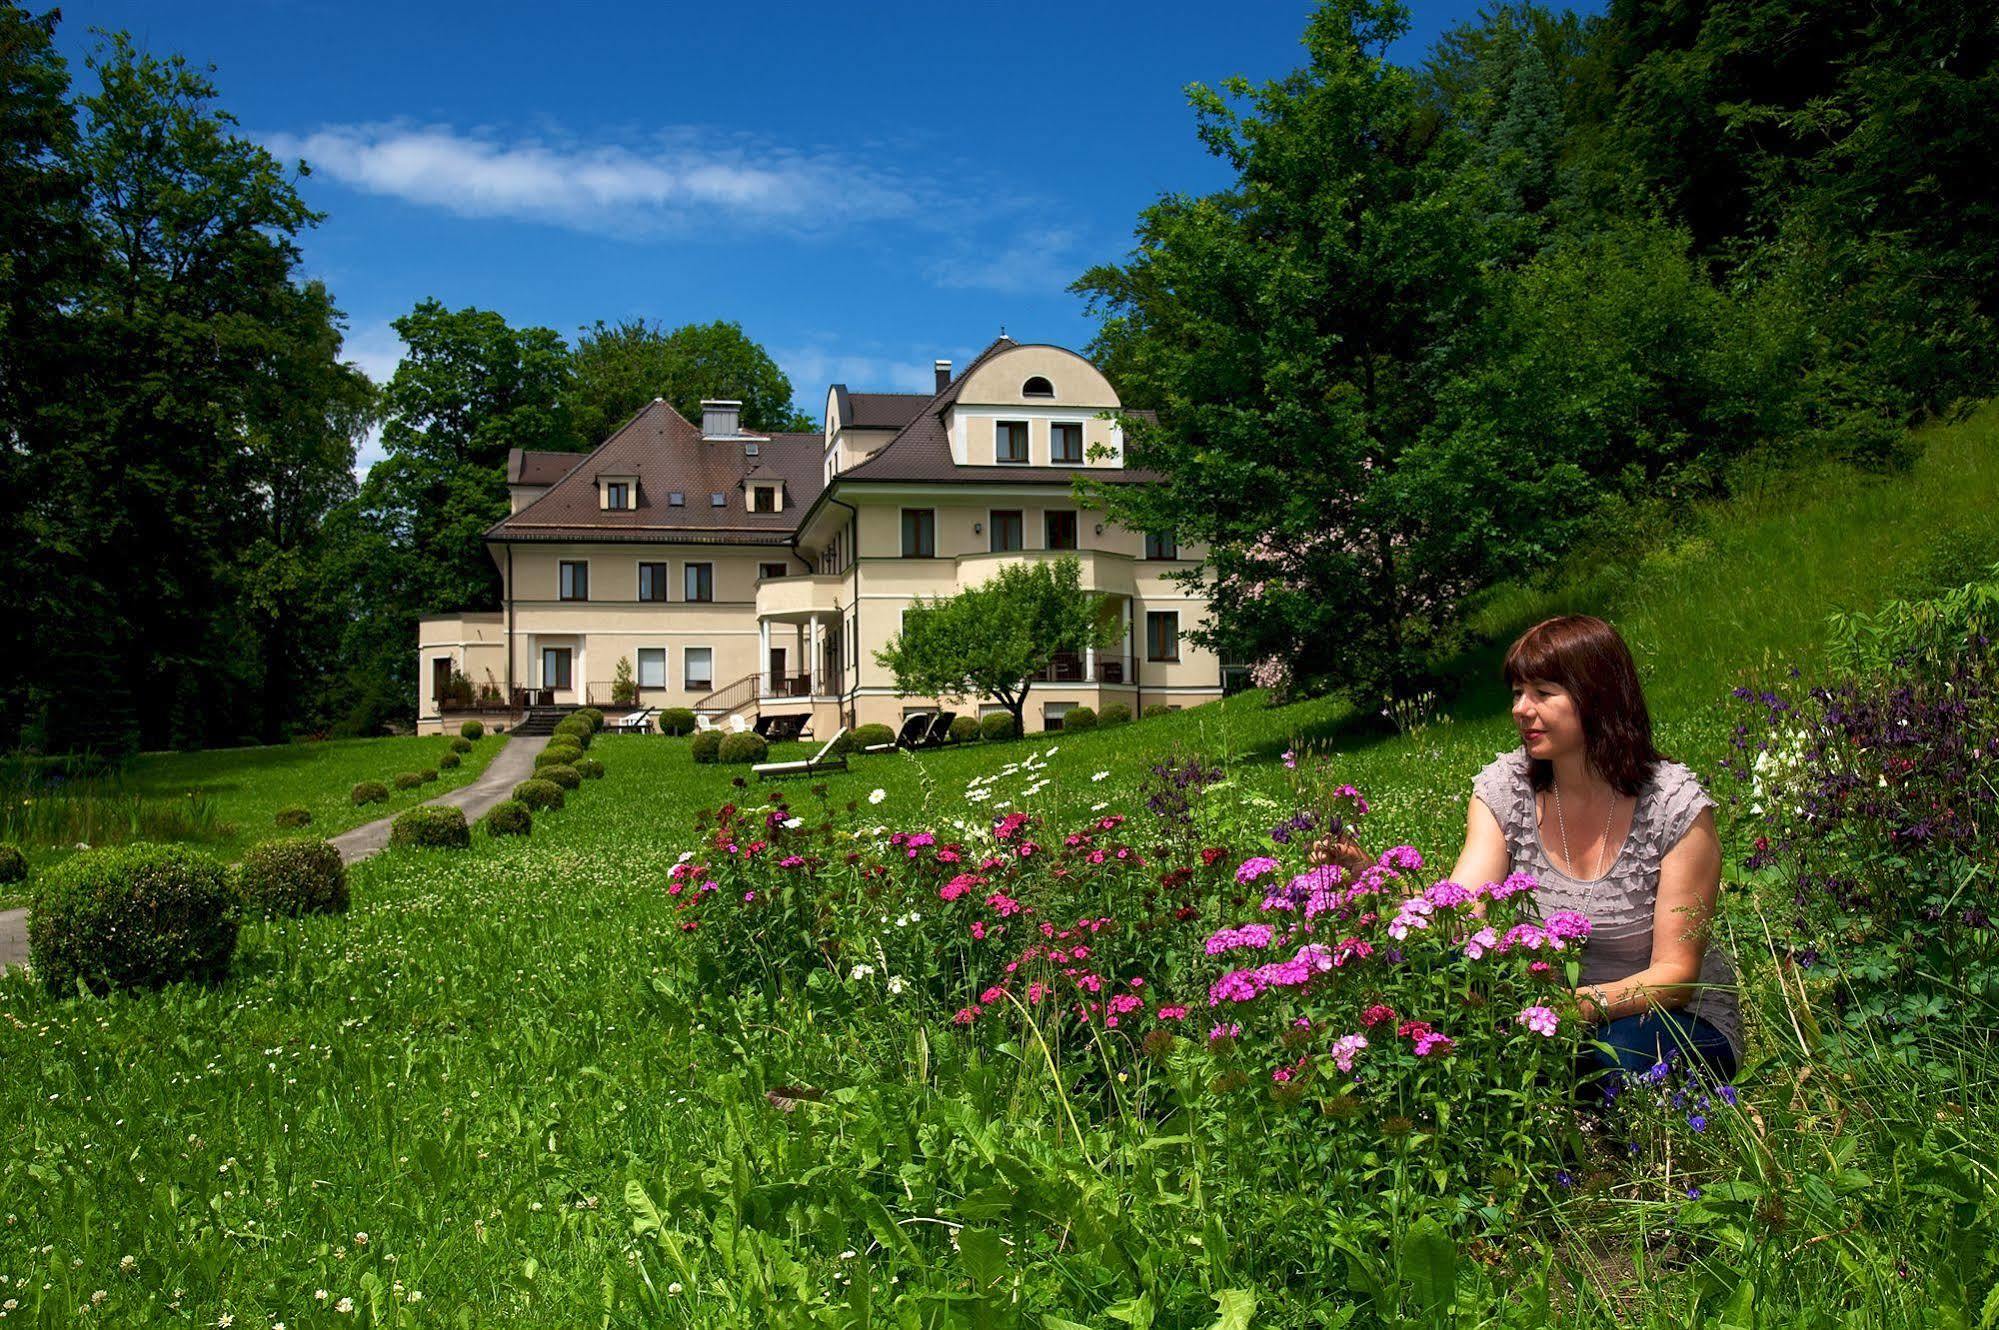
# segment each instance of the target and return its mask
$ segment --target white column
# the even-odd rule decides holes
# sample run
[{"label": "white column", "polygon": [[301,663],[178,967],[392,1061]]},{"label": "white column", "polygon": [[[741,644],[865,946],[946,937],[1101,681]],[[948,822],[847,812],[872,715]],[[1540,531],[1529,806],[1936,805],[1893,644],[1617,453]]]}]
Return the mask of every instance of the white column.
[{"label": "white column", "polygon": [[820,692],[820,620],[818,614],[813,614],[810,619],[807,644],[808,670],[810,678],[810,693],[816,697]]},{"label": "white column", "polygon": [[1093,644],[1088,644],[1085,651],[1085,681],[1093,683],[1097,682],[1095,649]]},{"label": "white column", "polygon": [[771,662],[770,651],[770,626],[768,620],[759,619],[759,666],[760,682],[758,692],[762,695],[772,690],[773,682],[770,677]]}]

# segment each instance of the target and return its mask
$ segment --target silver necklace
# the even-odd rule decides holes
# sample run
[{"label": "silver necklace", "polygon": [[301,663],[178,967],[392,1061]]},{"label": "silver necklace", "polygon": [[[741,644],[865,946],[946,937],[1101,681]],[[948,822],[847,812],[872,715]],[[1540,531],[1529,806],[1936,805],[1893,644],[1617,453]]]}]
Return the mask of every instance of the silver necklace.
[{"label": "silver necklace", "polygon": [[[1609,832],[1618,800],[1613,788],[1602,839],[1595,862],[1596,871],[1590,879],[1592,884],[1601,879],[1604,866],[1601,858],[1607,849]],[[1571,853],[1566,831],[1558,780],[1554,780],[1551,776],[1565,861],[1573,867],[1575,861]]]}]

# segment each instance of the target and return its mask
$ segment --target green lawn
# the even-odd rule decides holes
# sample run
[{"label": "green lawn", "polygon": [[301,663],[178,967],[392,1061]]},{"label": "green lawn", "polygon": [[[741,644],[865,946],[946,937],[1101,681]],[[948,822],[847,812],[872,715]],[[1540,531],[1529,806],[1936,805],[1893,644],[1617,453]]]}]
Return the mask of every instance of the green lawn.
[{"label": "green lawn", "polygon": [[[881,1245],[967,1198],[938,1189],[975,1151],[951,1095],[995,1079],[889,1003],[833,1022],[820,1012],[689,993],[666,873],[693,840],[693,815],[733,796],[741,768],[695,767],[684,738],[605,736],[591,750],[609,769],[521,840],[476,839],[470,852],[390,852],[355,867],[348,917],[246,925],[233,978],[221,988],[79,1002],[50,999],[13,974],[0,985],[0,1275],[14,1324],[349,1325],[760,1325],[735,1303],[753,1269],[847,1299],[839,1270],[802,1253],[848,1249],[906,1283],[949,1287],[952,1278]],[[1998,412],[1930,434],[1930,452],[1913,476],[1824,486],[1808,505],[1771,494],[1714,515],[1674,552],[1562,591],[1514,590],[1486,607],[1487,627],[1502,637],[1544,613],[1581,607],[1610,615],[1640,650],[1664,747],[1710,777],[1734,716],[1727,688],[1808,655],[1827,611],[1870,603],[1922,572],[1934,539],[1999,507]],[[1410,843],[1447,862],[1457,845],[1471,773],[1512,741],[1502,692],[1485,679],[1442,707],[1452,717],[1411,736],[1370,735],[1330,699],[1271,709],[1255,694],[1110,731],[856,759],[850,772],[786,783],[796,804],[869,824],[943,827],[1028,802],[1058,827],[1101,802],[1127,809],[1148,766],[1176,752],[1229,761],[1240,806],[1283,788],[1286,745],[1314,745],[1374,802],[1369,845]],[[412,738],[145,759],[134,778],[162,795],[200,783],[241,828],[230,850],[264,834],[276,807],[303,802],[326,832],[390,810],[346,807],[350,784],[403,769],[444,741]],[[1923,1217],[1924,1205],[1884,1201],[1876,1181],[1851,1233],[1786,1233],[1770,1257],[1794,1269],[1774,1298],[1820,1283],[1836,1299]],[[1576,1317],[1677,1324],[1693,1290],[1627,1264]],[[1798,1171],[1868,1122],[1925,1106],[1879,1103],[1857,1116],[1799,1116],[1773,1135],[1772,1169]],[[897,1203],[881,1227],[847,1228],[797,1199],[828,1172],[870,1179]],[[1257,1326],[1319,1324],[1341,1301],[1322,1273],[1270,1271]],[[708,1208],[713,1224],[676,1255],[635,1230],[626,1186]],[[1093,1157],[1117,1159],[1114,1194],[1152,1185],[1145,1123],[1120,1119],[1086,1126]],[[724,1223],[727,1196],[790,1228],[800,1267]],[[1591,1217],[1590,1257],[1615,1262],[1618,1243],[1656,1212],[1632,1202]],[[1819,1323],[1894,1325],[1922,1293],[1890,1271],[1879,1286],[1904,1291]],[[1064,1138],[1061,1118],[1024,1115],[985,1126],[1023,1152]],[[842,1087],[839,1100],[791,1114],[772,1107],[763,1090],[785,1084]],[[1993,1120],[1989,1085],[1965,1084],[1952,1111],[1966,1131]],[[923,1317],[873,1312],[878,1324],[948,1325],[941,1302]],[[1545,1256],[1571,1274],[1579,1252],[1560,1229]],[[1763,1112],[1791,1112],[1792,1090],[1766,1087]],[[1182,1251],[1146,1259],[1196,1260],[1197,1207]],[[988,776],[992,795],[972,800],[967,783]],[[1492,652],[1460,666],[1489,677]],[[1078,1307],[1098,1295],[1076,1271]],[[1040,1074],[1026,1057],[1006,1077]]]}]

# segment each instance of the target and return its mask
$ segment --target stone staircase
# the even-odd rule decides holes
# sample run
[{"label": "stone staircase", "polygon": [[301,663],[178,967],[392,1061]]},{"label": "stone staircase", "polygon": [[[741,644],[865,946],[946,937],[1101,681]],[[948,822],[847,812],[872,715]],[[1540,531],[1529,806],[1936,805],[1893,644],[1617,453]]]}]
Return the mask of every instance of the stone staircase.
[{"label": "stone staircase", "polygon": [[510,732],[514,735],[524,737],[545,736],[553,734],[556,725],[564,718],[578,709],[574,704],[530,707],[523,720]]}]

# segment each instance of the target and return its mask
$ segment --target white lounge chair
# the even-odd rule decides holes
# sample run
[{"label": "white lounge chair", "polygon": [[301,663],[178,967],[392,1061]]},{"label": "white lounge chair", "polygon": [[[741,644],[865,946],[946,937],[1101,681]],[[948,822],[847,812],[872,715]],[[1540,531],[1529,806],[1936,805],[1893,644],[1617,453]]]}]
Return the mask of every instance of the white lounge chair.
[{"label": "white lounge chair", "polygon": [[752,725],[739,713],[730,714],[729,721],[731,730],[736,733],[746,733],[751,731]]},{"label": "white lounge chair", "polygon": [[612,723],[612,728],[627,733],[642,733],[649,729],[657,709],[651,706],[646,706],[637,711],[629,713]]},{"label": "white lounge chair", "polygon": [[812,773],[823,770],[844,770],[847,766],[846,755],[829,756],[833,748],[847,733],[847,727],[841,726],[812,759],[754,764],[751,773],[756,776],[781,776]]}]

